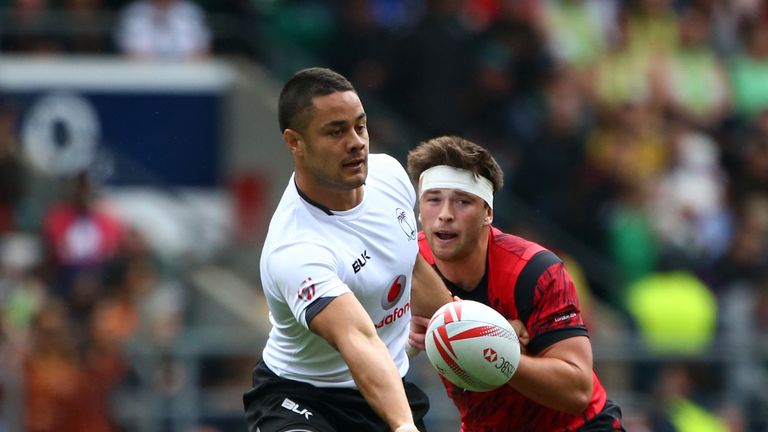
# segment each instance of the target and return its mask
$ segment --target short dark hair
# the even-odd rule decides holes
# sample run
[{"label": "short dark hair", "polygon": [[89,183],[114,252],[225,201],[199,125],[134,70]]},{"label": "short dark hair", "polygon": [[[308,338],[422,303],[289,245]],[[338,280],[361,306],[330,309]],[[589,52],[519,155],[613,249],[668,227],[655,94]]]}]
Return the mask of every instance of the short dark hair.
[{"label": "short dark hair", "polygon": [[301,70],[294,74],[285,84],[280,94],[278,105],[278,119],[281,132],[291,128],[299,131],[306,127],[309,116],[306,114],[311,114],[313,107],[313,101],[315,97],[328,95],[336,92],[355,91],[353,85],[343,76],[332,70],[325,68],[314,67]]},{"label": "short dark hair", "polygon": [[441,136],[423,142],[409,152],[407,158],[407,170],[414,183],[418,184],[419,178],[424,171],[434,166],[445,165],[470,171],[476,175],[484,177],[492,182],[494,193],[500,190],[503,185],[503,172],[500,166],[487,149],[466,139],[456,136]]}]

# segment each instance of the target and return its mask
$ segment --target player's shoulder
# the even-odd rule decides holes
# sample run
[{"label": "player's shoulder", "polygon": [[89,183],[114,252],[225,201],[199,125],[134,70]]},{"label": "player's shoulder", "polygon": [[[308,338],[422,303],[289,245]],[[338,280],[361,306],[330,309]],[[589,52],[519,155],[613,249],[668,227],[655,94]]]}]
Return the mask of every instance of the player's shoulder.
[{"label": "player's shoulder", "polygon": [[269,226],[265,244],[278,245],[289,244],[295,242],[315,242],[321,244],[327,242],[321,234],[322,230],[318,229],[318,223],[317,218],[312,215],[310,211],[297,195],[285,194],[281,200],[272,216]]},{"label": "player's shoulder", "polygon": [[541,252],[545,252],[556,256],[552,251],[536,242],[500,230],[494,227],[491,232],[492,239],[491,244],[496,254],[512,256],[518,259],[529,259]]},{"label": "player's shoulder", "polygon": [[399,194],[410,202],[415,200],[415,192],[410,180],[402,164],[395,158],[386,154],[371,154],[369,157],[369,167],[367,185],[376,189],[384,189],[390,191],[399,191]]},{"label": "player's shoulder", "polygon": [[432,253],[424,231],[419,231],[418,234],[417,240],[420,254],[425,258],[428,263],[434,264],[434,257]]},{"label": "player's shoulder", "polygon": [[403,166],[397,159],[390,155],[383,153],[378,153],[374,154],[369,154],[369,176],[372,176],[376,178],[383,177],[389,178],[394,173],[407,177],[407,175]]},{"label": "player's shoulder", "polygon": [[[283,223],[276,227],[271,225],[262,248],[261,260],[262,264],[274,269],[295,268],[303,263],[310,262],[332,264],[337,261],[337,255],[334,251],[332,242],[321,234],[321,230],[314,230],[301,223]],[[312,221],[307,221],[310,226]]]},{"label": "player's shoulder", "polygon": [[402,165],[397,159],[390,155],[385,153],[370,153],[369,156],[369,163],[373,165],[373,164],[383,166],[397,167],[402,169]]}]

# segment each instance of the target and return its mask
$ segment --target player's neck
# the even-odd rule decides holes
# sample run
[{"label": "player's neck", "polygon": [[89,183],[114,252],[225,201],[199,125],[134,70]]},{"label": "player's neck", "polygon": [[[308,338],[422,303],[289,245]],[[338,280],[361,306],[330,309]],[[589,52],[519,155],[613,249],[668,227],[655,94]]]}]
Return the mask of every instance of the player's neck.
[{"label": "player's neck", "polygon": [[473,248],[474,251],[466,256],[450,261],[443,261],[435,256],[435,262],[441,274],[448,280],[463,290],[468,291],[473,291],[478,285],[484,276],[486,269],[487,243],[487,235],[481,235],[477,247]]},{"label": "player's neck", "polygon": [[325,210],[340,211],[344,211],[352,209],[361,203],[363,198],[364,190],[363,186],[347,190],[331,187],[308,181],[297,173],[295,179],[296,186],[302,196],[316,206],[320,207]]}]

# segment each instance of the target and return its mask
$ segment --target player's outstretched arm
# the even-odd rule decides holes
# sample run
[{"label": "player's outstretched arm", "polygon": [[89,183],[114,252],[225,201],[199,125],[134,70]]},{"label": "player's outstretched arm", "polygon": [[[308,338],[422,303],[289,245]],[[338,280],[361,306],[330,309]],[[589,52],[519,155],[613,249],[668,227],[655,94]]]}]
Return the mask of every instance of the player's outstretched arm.
[{"label": "player's outstretched arm", "polygon": [[369,316],[352,292],[347,293],[332,300],[310,323],[310,329],[330,343],[340,354],[349,367],[352,375],[360,391],[370,405],[386,422],[393,431],[409,432],[416,430],[401,378],[385,344],[378,337],[374,325]]},{"label": "player's outstretched arm", "polygon": [[451,294],[438,274],[422,255],[418,253],[413,272],[413,280],[411,294],[411,309],[412,313],[407,351],[410,358],[424,350],[424,337],[429,320],[437,309],[453,300]]},{"label": "player's outstretched arm", "polygon": [[577,336],[560,341],[549,347],[537,356],[522,355],[517,370],[508,383],[512,387],[527,397],[550,408],[576,415],[582,413],[587,407],[591,398],[594,384],[592,368],[593,362],[591,345],[588,336]]},{"label": "player's outstretched arm", "polygon": [[452,295],[445,285],[440,277],[431,265],[425,260],[421,254],[417,254],[416,262],[414,267],[411,297],[411,306],[412,314],[423,317],[430,317],[442,306],[453,301]]}]

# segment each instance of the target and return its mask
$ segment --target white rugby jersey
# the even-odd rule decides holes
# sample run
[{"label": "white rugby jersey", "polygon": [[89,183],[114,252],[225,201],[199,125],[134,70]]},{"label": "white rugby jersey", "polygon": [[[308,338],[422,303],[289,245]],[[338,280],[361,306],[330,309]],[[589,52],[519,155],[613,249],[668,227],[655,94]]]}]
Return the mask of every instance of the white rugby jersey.
[{"label": "white rugby jersey", "polygon": [[362,202],[351,210],[330,212],[310,203],[300,196],[292,176],[272,218],[262,252],[260,264],[261,280],[269,308],[272,327],[262,355],[266,365],[279,376],[323,387],[356,387],[342,356],[322,338],[309,330],[306,315],[307,307],[321,297],[335,297],[352,291],[371,317],[380,338],[386,345],[401,375],[405,376],[409,364],[405,349],[409,329],[411,277],[418,249],[416,223],[414,215],[415,192],[403,167],[396,159],[384,154],[370,154],[368,161],[368,173]]}]

